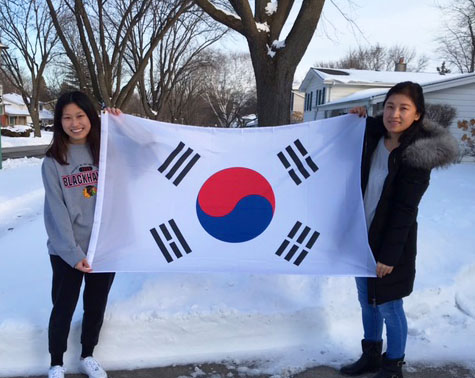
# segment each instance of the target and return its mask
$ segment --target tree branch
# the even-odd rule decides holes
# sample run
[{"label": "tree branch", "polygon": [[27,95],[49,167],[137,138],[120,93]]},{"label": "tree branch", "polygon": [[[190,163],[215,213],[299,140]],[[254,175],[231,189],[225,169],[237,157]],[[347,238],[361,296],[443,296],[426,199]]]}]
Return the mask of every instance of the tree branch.
[{"label": "tree branch", "polygon": [[303,0],[298,16],[289,34],[286,39],[286,47],[280,51],[282,51],[281,58],[288,61],[292,66],[296,66],[304,54],[312,38],[321,14],[325,0]]},{"label": "tree branch", "polygon": [[239,17],[232,15],[222,10],[217,8],[208,0],[195,0],[196,4],[202,8],[205,12],[215,20],[221,23],[243,35],[244,35],[244,29],[242,21]]}]

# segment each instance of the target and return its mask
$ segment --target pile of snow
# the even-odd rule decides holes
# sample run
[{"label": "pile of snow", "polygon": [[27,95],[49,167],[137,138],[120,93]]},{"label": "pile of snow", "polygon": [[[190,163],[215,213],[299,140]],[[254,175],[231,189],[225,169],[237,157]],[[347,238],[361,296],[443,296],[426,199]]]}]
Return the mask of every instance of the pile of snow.
[{"label": "pile of snow", "polygon": [[268,2],[265,8],[266,14],[270,16],[271,16],[277,11],[278,5],[276,1],[277,0],[272,0]]},{"label": "pile of snow", "polygon": [[274,40],[272,44],[272,47],[276,49],[281,49],[285,47],[285,43],[284,39],[283,41]]},{"label": "pile of snow", "polygon": [[[315,365],[339,366],[358,355],[362,329],[353,278],[279,275],[231,274],[155,274],[123,273],[117,275],[111,293],[100,343],[95,353],[107,369],[125,369],[197,362],[257,360],[253,373],[289,375]],[[407,359],[409,364],[420,363],[432,365],[461,364],[475,371],[475,277],[474,233],[475,215],[475,164],[459,164],[448,169],[433,172],[431,184],[420,206],[418,271],[414,293],[405,300],[409,329]],[[51,275],[42,216],[42,190],[39,159],[6,160],[0,174],[0,247],[2,272],[0,278],[0,376],[44,374],[49,364],[47,348],[47,327],[50,310]],[[77,371],[82,303],[79,303],[73,322],[65,362],[69,372]]]},{"label": "pile of snow", "polygon": [[267,22],[262,23],[256,22],[256,27],[259,32],[264,32],[269,33],[270,31],[269,24],[268,26]]}]

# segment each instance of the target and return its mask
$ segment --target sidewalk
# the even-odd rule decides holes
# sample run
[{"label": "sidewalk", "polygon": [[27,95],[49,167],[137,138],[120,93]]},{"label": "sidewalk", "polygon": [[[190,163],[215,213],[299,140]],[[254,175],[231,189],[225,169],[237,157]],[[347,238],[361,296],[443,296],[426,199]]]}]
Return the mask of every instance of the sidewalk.
[{"label": "sidewalk", "polygon": [[[311,368],[303,372],[292,375],[290,373],[274,376],[258,374],[251,366],[246,368],[233,366],[232,364],[190,364],[192,365],[173,366],[135,370],[108,371],[108,378],[217,378],[249,377],[258,378],[343,378],[336,369],[326,366],[322,366]],[[404,369],[404,378],[475,378],[475,371],[471,371],[463,367],[453,365],[436,368],[420,366],[412,366]],[[84,378],[86,375],[76,374],[66,374],[66,378]],[[362,378],[371,378],[374,374],[358,376]],[[28,378],[43,378],[46,376],[31,376]],[[25,377],[14,377],[17,378],[27,378]]]}]

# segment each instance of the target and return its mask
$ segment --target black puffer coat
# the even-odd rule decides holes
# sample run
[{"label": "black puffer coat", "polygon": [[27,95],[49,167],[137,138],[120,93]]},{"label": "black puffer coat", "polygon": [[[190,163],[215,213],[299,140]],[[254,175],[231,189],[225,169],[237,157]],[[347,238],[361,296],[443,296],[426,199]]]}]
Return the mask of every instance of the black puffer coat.
[{"label": "black puffer coat", "polygon": [[[431,170],[436,167],[446,166],[456,159],[458,152],[457,142],[448,131],[436,124],[424,120],[422,127],[414,125],[404,133],[408,136],[404,142],[390,153],[388,164],[388,172],[369,232],[369,243],[376,260],[386,265],[395,267],[391,273],[382,278],[370,278],[368,283],[369,303],[378,304],[408,296],[412,291],[415,277],[415,266],[417,238],[417,216],[419,203],[429,184]],[[362,163],[362,189],[364,194],[368,180],[371,158],[379,140],[384,135],[385,129],[381,118],[367,117],[366,129]]]}]

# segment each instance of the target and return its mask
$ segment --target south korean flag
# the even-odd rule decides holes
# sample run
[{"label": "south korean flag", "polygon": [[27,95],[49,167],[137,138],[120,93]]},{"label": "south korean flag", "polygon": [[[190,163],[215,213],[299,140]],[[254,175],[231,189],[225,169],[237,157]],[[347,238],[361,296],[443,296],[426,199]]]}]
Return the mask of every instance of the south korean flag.
[{"label": "south korean flag", "polygon": [[167,124],[126,115],[114,116],[105,113],[102,118],[101,153],[95,218],[88,255],[94,271],[125,271],[244,272],[374,276],[375,262],[368,245],[360,183],[361,152],[365,125],[364,120],[352,115],[287,126],[240,129],[224,129]]}]

